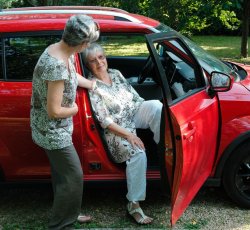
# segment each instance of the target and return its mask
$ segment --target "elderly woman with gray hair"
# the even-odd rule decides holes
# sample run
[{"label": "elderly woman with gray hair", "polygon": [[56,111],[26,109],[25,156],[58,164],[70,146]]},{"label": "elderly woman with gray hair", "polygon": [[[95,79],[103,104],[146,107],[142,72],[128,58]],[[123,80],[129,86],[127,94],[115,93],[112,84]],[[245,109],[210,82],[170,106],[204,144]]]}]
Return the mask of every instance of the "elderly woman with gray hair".
[{"label": "elderly woman with gray hair", "polygon": [[91,72],[89,77],[93,80],[96,80],[96,87],[94,91],[89,91],[92,107],[101,125],[104,129],[105,136],[112,156],[114,161],[118,163],[126,162],[126,167],[127,187],[128,191],[127,196],[128,201],[127,209],[129,213],[135,220],[138,224],[147,224],[151,223],[153,219],[145,215],[140,207],[139,201],[145,200],[146,194],[146,172],[147,160],[144,145],[140,138],[136,134],[136,128],[150,128],[154,135],[155,142],[158,143],[160,138],[160,126],[162,103],[157,100],[152,100],[146,101],[138,95],[138,94],[122,75],[120,71],[113,69],[108,69],[106,57],[103,49],[100,45],[93,43],[85,49],[82,56],[86,66]]},{"label": "elderly woman with gray hair", "polygon": [[80,222],[87,222],[92,218],[88,216],[79,215],[82,201],[83,175],[80,160],[72,142],[73,123],[72,118],[78,111],[78,107],[75,101],[77,86],[93,89],[93,82],[84,78],[76,72],[74,65],[74,54],[81,52],[87,47],[89,43],[98,40],[100,32],[98,25],[94,22],[92,18],[85,15],[76,15],[70,17],[66,24],[62,37],[60,41],[47,47],[40,57],[33,72],[33,83],[31,103],[31,122],[32,138],[35,143],[44,149],[50,161],[52,182],[54,194],[54,199],[51,219],[49,225],[49,229],[71,229],[73,224],[77,220]]}]

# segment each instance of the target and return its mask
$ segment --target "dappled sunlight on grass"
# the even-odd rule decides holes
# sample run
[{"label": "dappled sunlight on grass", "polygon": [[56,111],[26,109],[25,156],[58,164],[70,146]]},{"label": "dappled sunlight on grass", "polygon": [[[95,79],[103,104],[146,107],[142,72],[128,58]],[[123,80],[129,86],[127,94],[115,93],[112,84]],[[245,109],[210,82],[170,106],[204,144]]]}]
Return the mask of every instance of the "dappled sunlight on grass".
[{"label": "dappled sunlight on grass", "polygon": [[[241,36],[194,36],[190,39],[200,46],[209,53],[215,56],[220,59],[227,60],[249,64],[250,64],[250,58],[241,58],[240,55]],[[100,43],[104,48],[107,56],[148,56],[149,54],[145,41],[143,37],[138,37],[134,38],[128,37],[128,39],[124,39],[124,37],[117,37],[115,39],[108,38],[109,43],[104,38]]]},{"label": "dappled sunlight on grass", "polygon": [[220,59],[224,59],[243,63],[250,64],[250,57],[248,58],[242,58],[240,57],[241,43],[241,37],[239,36],[193,36],[191,39],[197,44],[202,47],[202,48]]},{"label": "dappled sunlight on grass", "polygon": [[228,50],[234,50],[234,48],[232,47],[227,47],[225,46],[221,47],[217,47],[205,46],[201,46],[203,49],[208,50],[223,50],[228,49],[226,50],[230,49]]},{"label": "dappled sunlight on grass", "polygon": [[236,62],[246,64],[250,64],[250,57],[246,58],[223,58],[223,60],[233,61]]},{"label": "dappled sunlight on grass", "polygon": [[116,55],[121,56],[146,56],[148,55],[148,51],[146,46],[145,43],[141,43],[125,44],[121,45],[120,43],[114,43],[110,44],[110,43],[108,44],[103,44],[106,54],[116,56]]}]

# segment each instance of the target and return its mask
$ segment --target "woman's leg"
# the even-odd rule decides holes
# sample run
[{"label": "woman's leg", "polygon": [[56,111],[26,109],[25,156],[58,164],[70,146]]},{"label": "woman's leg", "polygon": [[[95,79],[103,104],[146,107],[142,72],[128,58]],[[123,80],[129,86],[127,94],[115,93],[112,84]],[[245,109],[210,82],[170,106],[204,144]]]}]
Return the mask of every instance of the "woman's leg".
[{"label": "woman's leg", "polygon": [[160,123],[161,119],[162,103],[158,100],[147,100],[149,101],[144,101],[135,115],[134,120],[136,127],[136,128],[140,128],[145,129],[150,128],[151,130],[154,134],[154,141],[157,143],[159,143],[160,137]]},{"label": "woman's leg", "polygon": [[146,174],[147,160],[146,155],[144,151],[137,151],[130,159],[126,161],[126,167],[127,187],[128,191],[127,196],[126,196],[128,200],[132,202],[141,201],[145,200],[146,194]]},{"label": "woman's leg", "polygon": [[144,151],[139,151],[128,160],[126,162],[127,168],[126,166],[127,186],[128,190],[127,197],[128,201],[129,199],[128,210],[131,216],[135,219],[137,223],[143,224],[147,224],[151,223],[153,219],[147,216],[146,217],[140,207],[139,201],[141,201],[145,200],[146,194],[146,174],[147,160],[146,155]]},{"label": "woman's leg", "polygon": [[62,149],[54,150],[45,150],[48,156],[51,166],[51,174],[54,193],[54,198],[52,210],[52,214],[51,219],[49,225],[49,229],[58,230],[71,228],[69,227],[75,222],[80,212],[82,200],[83,180],[83,174],[80,161],[77,153],[73,145]]}]

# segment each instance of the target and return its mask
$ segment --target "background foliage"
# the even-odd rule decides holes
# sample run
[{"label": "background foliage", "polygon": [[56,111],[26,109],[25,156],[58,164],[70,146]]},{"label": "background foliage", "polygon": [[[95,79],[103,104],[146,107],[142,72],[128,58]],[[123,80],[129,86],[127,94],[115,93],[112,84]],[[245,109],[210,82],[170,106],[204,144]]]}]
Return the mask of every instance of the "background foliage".
[{"label": "background foliage", "polygon": [[187,35],[195,34],[210,35],[222,35],[220,34],[236,35],[240,35],[242,8],[242,4],[243,0],[74,0],[0,0],[0,4],[1,8],[47,5],[94,5],[114,7],[120,8],[129,11],[129,12],[141,14],[158,20],[183,33]]}]

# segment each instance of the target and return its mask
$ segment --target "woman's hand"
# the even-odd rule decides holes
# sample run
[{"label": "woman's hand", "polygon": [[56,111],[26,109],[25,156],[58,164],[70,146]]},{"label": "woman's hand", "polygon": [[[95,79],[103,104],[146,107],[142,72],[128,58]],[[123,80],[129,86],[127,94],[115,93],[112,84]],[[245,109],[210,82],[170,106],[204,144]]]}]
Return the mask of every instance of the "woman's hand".
[{"label": "woman's hand", "polygon": [[74,113],[73,116],[76,114],[77,114],[78,110],[78,106],[74,101],[72,107],[74,109],[73,112]]},{"label": "woman's hand", "polygon": [[139,148],[145,150],[144,144],[140,138],[134,134],[132,133],[131,133],[125,137],[128,141],[133,147],[134,148],[138,147]]},{"label": "woman's hand", "polygon": [[92,90],[93,90],[96,84],[96,81],[94,80],[89,80],[77,73],[78,82],[78,86],[81,87],[86,88]]},{"label": "woman's hand", "polygon": [[144,145],[142,141],[139,137],[132,133],[128,130],[124,128],[113,122],[107,128],[111,131],[117,135],[122,137],[126,139],[132,146],[134,148],[139,148],[145,150],[145,149]]}]

